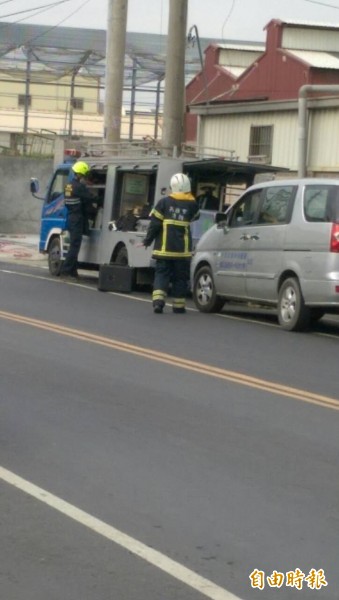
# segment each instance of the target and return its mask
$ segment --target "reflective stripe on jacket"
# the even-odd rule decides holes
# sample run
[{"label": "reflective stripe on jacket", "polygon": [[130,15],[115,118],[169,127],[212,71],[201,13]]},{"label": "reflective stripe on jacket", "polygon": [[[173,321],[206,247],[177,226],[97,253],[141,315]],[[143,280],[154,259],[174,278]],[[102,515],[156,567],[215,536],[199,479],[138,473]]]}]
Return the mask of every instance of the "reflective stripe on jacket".
[{"label": "reflective stripe on jacket", "polygon": [[85,215],[87,211],[87,207],[90,203],[92,201],[92,197],[86,185],[85,184],[74,179],[74,180],[66,184],[64,191],[64,201],[66,206],[70,212],[76,211],[81,212]]},{"label": "reflective stripe on jacket", "polygon": [[150,245],[154,240],[154,247],[152,255],[155,258],[190,258],[192,254],[192,240],[191,236],[190,223],[199,217],[199,207],[194,197],[189,193],[173,193],[168,196],[161,199],[152,210],[150,214],[151,219],[144,242],[145,247]]}]

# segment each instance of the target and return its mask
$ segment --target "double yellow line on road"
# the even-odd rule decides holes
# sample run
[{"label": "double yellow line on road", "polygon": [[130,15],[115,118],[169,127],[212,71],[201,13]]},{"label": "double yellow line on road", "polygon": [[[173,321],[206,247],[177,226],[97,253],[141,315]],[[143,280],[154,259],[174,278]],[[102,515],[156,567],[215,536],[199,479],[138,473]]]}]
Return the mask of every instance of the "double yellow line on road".
[{"label": "double yellow line on road", "polygon": [[209,365],[153,350],[98,335],[56,324],[0,310],[0,318],[26,325],[83,341],[92,343],[112,349],[136,355],[141,357],[205,375],[271,393],[339,411],[339,400],[304,390],[287,386],[277,383]]}]

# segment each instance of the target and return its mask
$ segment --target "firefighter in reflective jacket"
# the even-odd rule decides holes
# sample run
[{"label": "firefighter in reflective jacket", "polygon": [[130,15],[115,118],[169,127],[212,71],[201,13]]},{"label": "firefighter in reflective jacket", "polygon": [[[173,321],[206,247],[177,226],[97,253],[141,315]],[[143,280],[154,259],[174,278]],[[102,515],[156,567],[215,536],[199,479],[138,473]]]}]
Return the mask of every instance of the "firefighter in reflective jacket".
[{"label": "firefighter in reflective jacket", "polygon": [[171,194],[159,200],[150,213],[151,220],[143,244],[146,248],[154,241],[152,257],[156,260],[152,299],[154,313],[162,313],[165,305],[165,301],[170,282],[172,285],[172,308],[174,313],[185,313],[186,298],[189,282],[190,262],[192,254],[192,243],[190,223],[199,217],[199,207],[194,197],[191,193],[191,186],[189,178],[185,174],[179,173],[172,177],[170,182]]},{"label": "firefighter in reflective jacket", "polygon": [[82,179],[87,176],[90,170],[89,166],[85,162],[79,161],[72,166],[74,177],[71,182],[66,184],[64,194],[68,214],[67,221],[67,226],[70,236],[70,246],[64,262],[61,267],[60,276],[64,279],[78,279],[77,267],[78,257],[83,235],[89,235],[89,225],[88,221],[87,210],[93,199],[87,187]]}]

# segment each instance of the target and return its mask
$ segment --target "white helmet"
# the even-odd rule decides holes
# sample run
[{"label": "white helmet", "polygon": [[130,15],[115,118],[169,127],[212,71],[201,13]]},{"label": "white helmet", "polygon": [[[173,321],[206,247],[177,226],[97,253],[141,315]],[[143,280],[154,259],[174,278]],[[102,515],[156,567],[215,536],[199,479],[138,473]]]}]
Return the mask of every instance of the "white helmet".
[{"label": "white helmet", "polygon": [[176,173],[178,174],[173,175],[170,181],[170,186],[171,190],[175,193],[179,192],[186,193],[191,191],[191,185],[190,180],[187,175],[180,173]]}]

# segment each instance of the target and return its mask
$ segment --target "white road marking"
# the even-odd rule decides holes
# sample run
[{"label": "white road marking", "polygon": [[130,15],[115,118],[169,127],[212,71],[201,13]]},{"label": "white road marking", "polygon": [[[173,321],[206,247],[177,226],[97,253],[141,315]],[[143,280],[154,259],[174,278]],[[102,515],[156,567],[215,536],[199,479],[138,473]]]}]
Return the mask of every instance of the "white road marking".
[{"label": "white road marking", "polygon": [[215,600],[241,600],[240,598],[194,572],[163,554],[149,547],[137,540],[69,503],[0,466],[0,479],[31,496],[91,530],[115,543],[181,582],[194,589],[208,598]]}]

